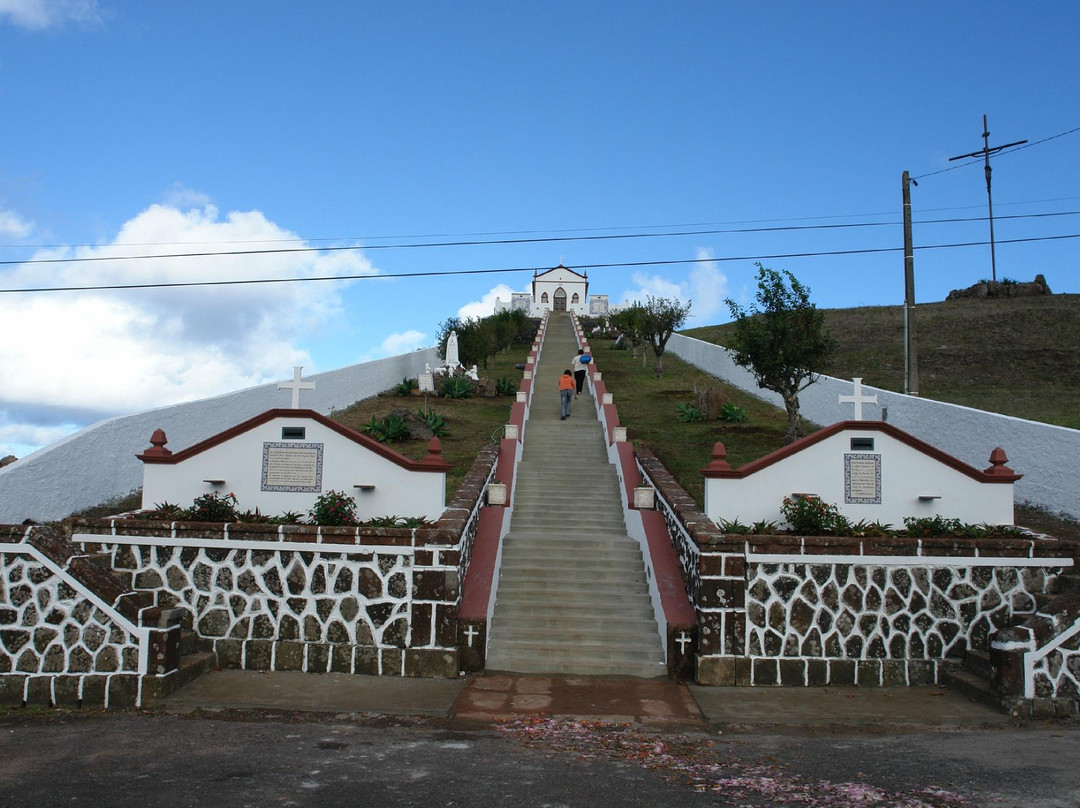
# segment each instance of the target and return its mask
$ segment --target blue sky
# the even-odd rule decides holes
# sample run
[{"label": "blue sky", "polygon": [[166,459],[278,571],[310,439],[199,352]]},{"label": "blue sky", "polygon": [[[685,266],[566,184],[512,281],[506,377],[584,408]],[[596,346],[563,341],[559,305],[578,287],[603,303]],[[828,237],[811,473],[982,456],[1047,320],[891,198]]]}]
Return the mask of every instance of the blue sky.
[{"label": "blue sky", "polygon": [[[982,148],[982,115],[989,115],[990,146],[1026,139],[1034,145],[992,159],[998,275],[1027,280],[1042,271],[1055,291],[1080,293],[1077,238],[1006,244],[1008,240],[1079,235],[1080,188],[1079,5],[1073,2],[744,3],[710,2],[383,3],[250,1],[148,3],[131,0],[0,0],[0,277],[0,455],[25,453],[102,418],[290,377],[294,363],[317,372],[430,344],[448,316],[489,313],[494,295],[526,288],[533,268],[590,266],[591,291],[622,301],[650,294],[693,300],[694,325],[727,320],[723,298],[752,296],[755,257],[885,249],[852,255],[762,258],[766,265],[795,272],[821,308],[902,303],[901,173],[921,178],[913,193],[917,301],[932,302],[991,273],[988,246],[929,248],[988,239],[982,163],[959,166],[947,158]],[[22,288],[366,275],[350,281],[111,291],[12,292]],[[325,247],[361,249],[44,264],[42,259]],[[652,237],[663,232],[793,227],[810,229]],[[434,241],[565,240],[444,247],[407,246]],[[506,272],[408,279],[388,275],[482,269]],[[649,238],[581,240],[585,236],[642,235]]]}]

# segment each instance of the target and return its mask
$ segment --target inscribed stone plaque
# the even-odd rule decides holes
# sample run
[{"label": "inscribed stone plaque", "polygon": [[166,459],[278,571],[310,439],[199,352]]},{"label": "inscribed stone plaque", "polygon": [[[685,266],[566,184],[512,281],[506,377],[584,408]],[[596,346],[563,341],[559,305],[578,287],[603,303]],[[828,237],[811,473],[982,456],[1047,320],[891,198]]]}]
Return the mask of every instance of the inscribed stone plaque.
[{"label": "inscribed stone plaque", "polygon": [[428,373],[427,372],[418,374],[418,388],[420,392],[434,392],[435,389],[433,379],[433,373]]},{"label": "inscribed stone plaque", "polygon": [[261,490],[268,492],[320,492],[323,463],[323,443],[271,442],[264,442],[263,448]]},{"label": "inscribed stone plaque", "polygon": [[851,453],[844,456],[845,503],[854,504],[881,504],[881,454]]}]

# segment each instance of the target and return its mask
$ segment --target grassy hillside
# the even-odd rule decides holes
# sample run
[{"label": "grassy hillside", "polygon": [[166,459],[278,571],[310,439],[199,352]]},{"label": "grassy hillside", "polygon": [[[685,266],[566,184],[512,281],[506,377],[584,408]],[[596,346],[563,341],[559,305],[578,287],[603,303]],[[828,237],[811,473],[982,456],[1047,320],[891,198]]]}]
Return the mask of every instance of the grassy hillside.
[{"label": "grassy hillside", "polygon": [[[1042,298],[963,300],[918,305],[914,311],[920,396],[1073,428],[1080,426],[1080,295],[1056,295]],[[824,310],[828,326],[838,345],[824,372],[839,378],[862,377],[867,384],[899,392],[903,390],[903,308],[899,306]],[[731,325],[689,329],[685,334],[723,345]]]}]

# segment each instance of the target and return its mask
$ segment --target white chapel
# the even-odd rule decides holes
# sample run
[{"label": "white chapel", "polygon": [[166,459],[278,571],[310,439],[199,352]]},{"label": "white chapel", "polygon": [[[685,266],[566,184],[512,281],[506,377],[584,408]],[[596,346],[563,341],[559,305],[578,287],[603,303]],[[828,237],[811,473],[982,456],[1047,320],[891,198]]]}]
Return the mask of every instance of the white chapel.
[{"label": "white chapel", "polygon": [[549,311],[571,311],[580,316],[606,316],[610,311],[608,295],[588,295],[589,283],[587,273],[581,274],[561,265],[541,273],[534,273],[530,292],[512,293],[511,301],[496,300],[495,311],[514,310],[523,310],[531,317],[538,317]]}]

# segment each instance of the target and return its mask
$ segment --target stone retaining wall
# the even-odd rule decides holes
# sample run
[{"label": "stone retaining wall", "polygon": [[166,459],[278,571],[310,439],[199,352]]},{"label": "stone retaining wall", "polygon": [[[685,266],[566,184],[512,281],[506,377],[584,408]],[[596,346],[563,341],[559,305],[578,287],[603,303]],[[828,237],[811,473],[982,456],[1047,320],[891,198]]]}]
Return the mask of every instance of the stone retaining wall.
[{"label": "stone retaining wall", "polygon": [[[95,706],[149,706],[172,686],[178,672],[181,625],[195,632],[200,646],[215,653],[220,666],[258,670],[290,670],[454,678],[459,674],[457,638],[460,588],[474,541],[484,491],[498,453],[494,446],[483,449],[443,516],[432,528],[323,528],[305,525],[169,523],[120,518],[70,521],[66,538],[51,528],[3,527],[0,536],[0,702],[77,703]],[[158,625],[176,617],[175,625]]]}]

